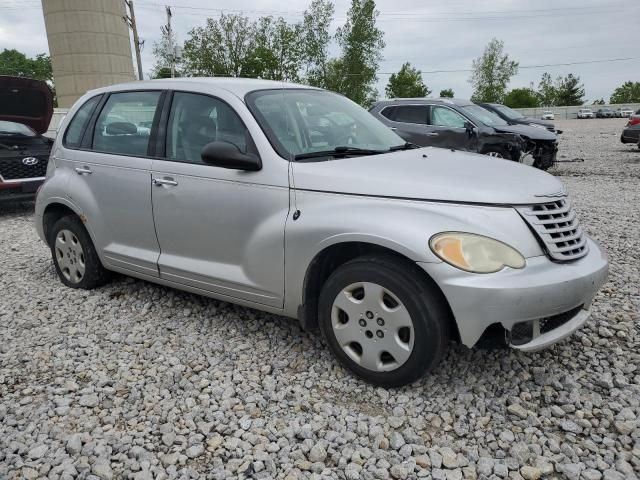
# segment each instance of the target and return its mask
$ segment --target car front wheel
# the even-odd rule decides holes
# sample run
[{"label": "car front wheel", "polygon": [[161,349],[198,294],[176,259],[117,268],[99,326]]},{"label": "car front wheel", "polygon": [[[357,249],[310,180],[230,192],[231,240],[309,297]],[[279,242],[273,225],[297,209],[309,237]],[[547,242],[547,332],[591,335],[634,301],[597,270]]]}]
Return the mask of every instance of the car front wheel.
[{"label": "car front wheel", "polygon": [[319,323],[325,341],[341,364],[370,383],[386,387],[398,387],[414,382],[435,366],[445,352],[448,342],[448,309],[414,265],[387,256],[364,256],[348,262],[337,269],[328,279],[322,289],[319,301]]}]

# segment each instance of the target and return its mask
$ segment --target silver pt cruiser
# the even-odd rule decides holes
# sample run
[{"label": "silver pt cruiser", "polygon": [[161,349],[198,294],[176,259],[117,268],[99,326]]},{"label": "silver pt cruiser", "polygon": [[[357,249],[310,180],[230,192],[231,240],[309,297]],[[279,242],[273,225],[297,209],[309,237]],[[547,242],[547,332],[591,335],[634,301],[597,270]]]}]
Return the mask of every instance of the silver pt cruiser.
[{"label": "silver pt cruiser", "polygon": [[328,91],[298,85],[255,80],[191,78],[130,83],[91,91],[79,100],[63,121],[53,149],[45,183],[37,196],[36,224],[40,237],[49,245],[60,280],[69,287],[91,289],[106,281],[111,271],[298,319],[306,330],[319,330],[340,363],[368,381],[383,386],[399,386],[412,382],[437,365],[451,339],[471,347],[490,338],[527,352],[549,346],[574,332],[588,320],[591,301],[607,277],[608,261],[600,247],[582,231],[563,185],[550,174],[512,162],[437,148],[414,148],[352,101]]}]

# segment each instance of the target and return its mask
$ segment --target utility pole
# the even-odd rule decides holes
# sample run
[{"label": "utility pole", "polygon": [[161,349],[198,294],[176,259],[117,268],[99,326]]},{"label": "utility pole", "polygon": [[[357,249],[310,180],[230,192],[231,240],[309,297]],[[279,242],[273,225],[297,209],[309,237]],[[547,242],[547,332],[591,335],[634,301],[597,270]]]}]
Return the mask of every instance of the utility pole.
[{"label": "utility pole", "polygon": [[175,78],[175,65],[174,44],[172,34],[171,24],[172,14],[170,6],[166,6],[167,22],[167,37],[169,41],[171,51],[170,60],[171,78]]},{"label": "utility pole", "polygon": [[138,80],[143,80],[143,75],[141,58],[141,54],[140,52],[141,46],[144,42],[139,40],[135,17],[134,9],[133,0],[123,0],[129,10],[129,14],[124,16],[123,18],[133,33],[134,46],[136,55],[138,75]]}]

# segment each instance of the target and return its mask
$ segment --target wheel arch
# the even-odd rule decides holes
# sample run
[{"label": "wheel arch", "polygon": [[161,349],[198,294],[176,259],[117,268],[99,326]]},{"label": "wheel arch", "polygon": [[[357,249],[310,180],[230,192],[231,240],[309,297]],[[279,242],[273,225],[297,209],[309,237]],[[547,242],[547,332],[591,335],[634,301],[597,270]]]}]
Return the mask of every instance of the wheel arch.
[{"label": "wheel arch", "polygon": [[72,205],[62,201],[57,200],[50,203],[44,208],[42,218],[42,226],[44,238],[47,244],[49,244],[49,238],[52,226],[60,219],[65,216],[72,215],[78,217],[82,222],[82,214],[76,210]]},{"label": "wheel arch", "polygon": [[458,327],[449,304],[443,292],[434,280],[423,270],[416,265],[415,261],[403,253],[383,245],[364,241],[345,241],[326,246],[314,256],[307,268],[304,278],[302,292],[302,303],[298,310],[298,318],[304,330],[309,331],[318,329],[318,301],[322,287],[332,272],[350,260],[366,255],[373,254],[392,258],[402,263],[424,281],[427,286],[436,295],[446,308],[448,313],[446,321],[452,338],[459,341],[460,337]]}]

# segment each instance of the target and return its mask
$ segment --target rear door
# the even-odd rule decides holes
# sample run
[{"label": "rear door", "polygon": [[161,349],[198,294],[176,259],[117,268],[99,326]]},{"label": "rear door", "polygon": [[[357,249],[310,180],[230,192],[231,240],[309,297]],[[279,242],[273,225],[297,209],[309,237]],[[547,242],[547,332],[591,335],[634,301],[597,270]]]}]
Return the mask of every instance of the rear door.
[{"label": "rear door", "polygon": [[386,108],[381,111],[382,115],[389,119],[391,128],[406,141],[422,146],[429,146],[434,145],[433,140],[434,135],[428,125],[428,105],[395,105]]},{"label": "rear door", "polygon": [[432,131],[436,134],[432,136],[433,145],[444,148],[451,148],[468,151],[476,151],[477,147],[476,135],[470,135],[466,128],[467,118],[447,106],[439,105],[430,105],[429,123]]},{"label": "rear door", "polygon": [[241,107],[240,99],[221,91],[218,96],[175,91],[163,114],[162,126],[166,124],[166,143],[160,147],[162,158],[154,159],[152,197],[156,230],[161,252],[158,262],[161,278],[231,298],[282,308],[284,295],[284,228],[289,209],[288,163],[283,159],[277,163],[265,161],[262,170],[254,172],[227,169],[205,164],[201,161],[201,151],[206,144],[215,141],[232,143],[244,152],[251,150],[257,153],[248,129],[231,104]]},{"label": "rear door", "polygon": [[93,233],[97,248],[107,267],[114,267],[154,277],[158,276],[157,262],[159,254],[159,246],[156,238],[151,207],[151,160],[149,152],[152,124],[164,92],[154,91],[115,92],[104,96],[85,131],[79,147],[68,141],[68,137],[72,132],[72,123],[65,134],[63,154],[71,163],[72,173],[68,190],[73,202],[81,208],[85,221]]}]

